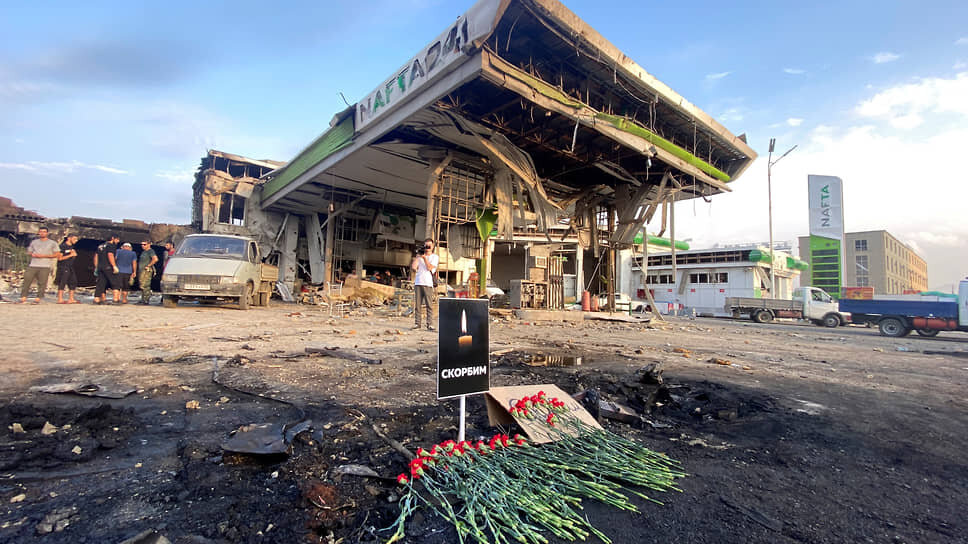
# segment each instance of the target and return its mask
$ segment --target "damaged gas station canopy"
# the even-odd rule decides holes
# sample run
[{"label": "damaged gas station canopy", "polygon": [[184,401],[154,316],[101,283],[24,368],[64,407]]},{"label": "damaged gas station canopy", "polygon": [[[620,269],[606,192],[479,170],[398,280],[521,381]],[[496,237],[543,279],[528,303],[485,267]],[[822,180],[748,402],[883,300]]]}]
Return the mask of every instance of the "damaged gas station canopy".
[{"label": "damaged gas station canopy", "polygon": [[612,242],[627,244],[663,202],[711,196],[729,190],[728,183],[741,175],[757,156],[741,136],[736,136],[639,66],[556,0],[481,0],[353,106],[335,116],[329,129],[285,166],[270,173],[262,189],[262,209],[298,215],[322,211],[332,203],[369,201],[383,206],[427,214],[427,236],[434,234],[435,224],[473,222],[475,210],[497,206],[497,239],[512,240],[519,225],[531,225],[547,235],[556,229],[581,236],[582,228],[596,234],[595,216],[604,207],[614,211],[617,219],[610,232]]}]

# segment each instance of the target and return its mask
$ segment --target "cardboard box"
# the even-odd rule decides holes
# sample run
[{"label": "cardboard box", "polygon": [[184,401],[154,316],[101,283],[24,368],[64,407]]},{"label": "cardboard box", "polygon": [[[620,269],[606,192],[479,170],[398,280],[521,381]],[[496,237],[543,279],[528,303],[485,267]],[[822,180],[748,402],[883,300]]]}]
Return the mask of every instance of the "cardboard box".
[{"label": "cardboard box", "polygon": [[551,430],[542,418],[529,419],[522,416],[512,415],[509,411],[519,399],[536,395],[540,391],[544,391],[548,400],[555,398],[563,402],[568,409],[567,417],[576,417],[586,424],[597,429],[603,429],[598,423],[582,406],[579,402],[555,385],[551,384],[502,387],[493,387],[486,393],[486,403],[489,422],[491,426],[517,423],[532,442],[540,444],[547,443],[560,439],[560,431],[574,435],[578,433],[573,430],[561,425]]}]

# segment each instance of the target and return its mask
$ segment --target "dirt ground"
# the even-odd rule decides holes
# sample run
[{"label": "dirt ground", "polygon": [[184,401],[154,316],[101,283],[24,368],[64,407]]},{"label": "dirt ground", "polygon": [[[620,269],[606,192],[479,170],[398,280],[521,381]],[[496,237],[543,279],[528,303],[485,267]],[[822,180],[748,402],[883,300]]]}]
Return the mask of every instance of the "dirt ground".
[{"label": "dirt ground", "polygon": [[[244,312],[228,307],[183,305],[176,309],[137,306],[47,305],[0,304],[0,400],[0,542],[119,543],[151,529],[174,543],[247,542],[381,542],[396,513],[397,488],[393,479],[407,462],[380,434],[411,450],[456,436],[457,402],[435,400],[435,335],[408,329],[413,321],[378,310],[333,320],[324,308],[278,303]],[[650,542],[838,543],[843,542],[968,542],[968,401],[968,334],[942,333],[936,338],[886,339],[867,327],[828,329],[792,324],[763,325],[718,319],[673,319],[663,323],[532,323],[496,316],[491,326],[492,386],[555,383],[570,393],[591,389],[640,411],[634,424],[605,421],[605,427],[679,459],[690,475],[680,482],[682,493],[661,493],[662,505],[639,502],[641,513],[623,513],[587,500],[587,517],[617,543]],[[291,432],[287,455],[231,454],[222,447],[238,427],[252,423],[274,424]],[[432,514],[417,513],[408,526],[408,542],[452,543],[457,535]],[[135,391],[122,399],[31,391],[34,387],[64,383],[99,386],[98,394]],[[468,399],[469,437],[491,435],[481,396]],[[640,369],[659,363],[664,384],[642,386]],[[337,347],[360,360],[305,353],[308,346]],[[353,464],[370,468],[377,477],[352,476]],[[553,356],[582,357],[578,366]]]}]

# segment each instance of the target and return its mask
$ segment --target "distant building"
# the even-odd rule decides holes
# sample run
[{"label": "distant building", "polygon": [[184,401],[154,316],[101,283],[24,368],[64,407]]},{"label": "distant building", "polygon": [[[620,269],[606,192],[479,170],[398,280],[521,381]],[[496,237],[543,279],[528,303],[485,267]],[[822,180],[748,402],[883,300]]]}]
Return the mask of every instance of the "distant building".
[{"label": "distant building", "polygon": [[272,160],[257,160],[216,150],[209,150],[197,170],[193,186],[192,227],[199,232],[208,232],[226,234],[252,234],[252,218],[248,217],[252,213],[263,214],[258,208],[258,198],[253,205],[252,198],[255,187],[264,183],[261,177],[286,163]]},{"label": "distant building", "polygon": [[[926,262],[913,250],[885,230],[845,233],[845,247],[843,279],[843,285],[851,287],[873,287],[876,294],[902,294],[906,290],[924,291],[928,289],[928,274]],[[823,284],[823,278],[815,277],[818,272],[812,265],[810,272],[801,283],[813,285]],[[809,237],[799,237],[800,255],[809,255]]]},{"label": "distant building", "polygon": [[[647,283],[653,294],[658,311],[665,313],[671,308],[690,313],[694,310],[699,315],[730,315],[724,311],[725,299],[729,297],[747,297],[770,298],[770,253],[767,247],[751,247],[746,246],[697,250],[677,251],[675,256],[676,266],[673,272],[671,252],[648,254]],[[802,271],[807,268],[807,264],[786,252],[776,250],[775,255],[776,298],[790,298]],[[633,299],[644,301],[646,297],[641,282],[641,257],[635,257],[632,268]]]}]

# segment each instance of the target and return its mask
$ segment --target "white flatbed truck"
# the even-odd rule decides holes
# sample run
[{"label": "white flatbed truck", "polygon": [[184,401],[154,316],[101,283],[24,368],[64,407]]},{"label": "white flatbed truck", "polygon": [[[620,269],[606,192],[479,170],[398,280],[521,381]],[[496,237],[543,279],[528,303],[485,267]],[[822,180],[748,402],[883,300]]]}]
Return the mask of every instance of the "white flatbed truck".
[{"label": "white flatbed truck", "polygon": [[778,299],[735,297],[728,297],[725,301],[725,311],[737,319],[747,315],[752,321],[759,323],[770,323],[776,318],[788,318],[808,320],[815,324],[833,328],[850,323],[850,317],[840,311],[837,302],[821,289],[813,287],[800,287],[794,290],[793,299]]}]

